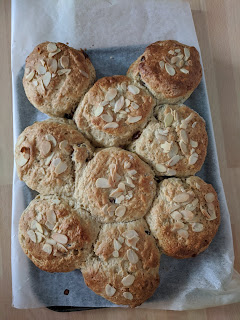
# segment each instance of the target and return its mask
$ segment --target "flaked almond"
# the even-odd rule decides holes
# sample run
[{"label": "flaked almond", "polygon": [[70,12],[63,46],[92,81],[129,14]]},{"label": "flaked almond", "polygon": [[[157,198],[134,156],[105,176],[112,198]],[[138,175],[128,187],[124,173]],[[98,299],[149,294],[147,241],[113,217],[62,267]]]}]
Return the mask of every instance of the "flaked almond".
[{"label": "flaked almond", "polygon": [[124,292],[123,294],[124,298],[129,299],[127,300],[132,300],[133,299],[133,295],[129,292]]},{"label": "flaked almond", "polygon": [[125,189],[125,184],[122,182],[121,181],[118,185],[118,190],[123,192]]},{"label": "flaked almond", "polygon": [[188,231],[186,230],[181,229],[177,231],[177,233],[181,238],[188,239]]},{"label": "flaked almond", "polygon": [[174,141],[171,146],[171,148],[169,152],[168,153],[168,157],[171,158],[172,158],[177,155],[178,151],[179,151],[178,146]]},{"label": "flaked almond", "polygon": [[181,193],[175,196],[173,199],[174,202],[185,202],[189,200],[190,199],[190,195],[188,193],[184,192],[185,193]]},{"label": "flaked almond", "polygon": [[135,249],[136,250],[138,250],[136,247],[137,242],[139,241],[139,237],[134,237],[130,239],[126,239],[125,241],[126,245]]},{"label": "flaked almond", "polygon": [[53,239],[49,238],[46,239],[46,243],[47,243],[51,245],[56,245],[57,242]]},{"label": "flaked almond", "polygon": [[66,235],[58,233],[53,232],[51,236],[54,240],[62,244],[66,244],[68,241],[68,237]]},{"label": "flaked almond", "polygon": [[170,76],[174,76],[175,74],[175,70],[169,63],[165,63],[165,69]]},{"label": "flaked almond", "polygon": [[182,210],[181,213],[186,221],[191,221],[194,217],[194,215],[191,211],[187,210]]},{"label": "flaked almond", "polygon": [[71,71],[71,69],[61,69],[57,71],[57,74],[60,76],[64,74],[69,74]]},{"label": "flaked almond", "polygon": [[99,188],[109,188],[111,187],[107,179],[105,178],[98,178],[96,181],[96,187]]},{"label": "flaked almond", "polygon": [[130,104],[130,100],[129,99],[125,99],[125,105],[127,108]]},{"label": "flaked almond", "polygon": [[48,59],[47,63],[48,69],[51,73],[55,73],[57,70],[57,60],[53,58],[49,58],[51,59]]},{"label": "flaked almond", "polygon": [[129,123],[135,123],[141,120],[142,118],[142,116],[129,116],[127,120]]},{"label": "flaked almond", "polygon": [[35,232],[32,230],[28,230],[27,233],[31,241],[33,241],[35,244],[36,242],[37,241]]},{"label": "flaked almond", "polygon": [[120,204],[123,200],[124,202],[124,195],[120,195],[122,196],[117,197],[115,201],[116,204]]},{"label": "flaked almond", "polygon": [[166,173],[168,176],[172,176],[176,175],[176,170],[172,169],[169,168],[169,170],[168,168]]},{"label": "flaked almond", "polygon": [[181,131],[180,129],[180,137],[186,145],[188,142],[188,136],[186,131],[182,129]]},{"label": "flaked almond", "polygon": [[124,105],[124,98],[122,95],[116,102],[114,107],[114,111],[115,113],[120,111]]},{"label": "flaked almond", "polygon": [[138,237],[138,233],[134,230],[129,230],[125,231],[122,235],[124,237],[128,239],[130,239],[134,237]]},{"label": "flaked almond", "polygon": [[171,125],[173,121],[173,115],[171,113],[167,113],[164,119],[165,128],[166,127],[172,126]]},{"label": "flaked almond", "polygon": [[112,255],[114,255],[112,256],[116,258],[119,257],[119,252],[117,251],[113,251]]},{"label": "flaked almond", "polygon": [[131,163],[127,161],[125,161],[124,164],[124,169],[129,169],[131,167]]},{"label": "flaked almond", "polygon": [[50,72],[46,72],[42,78],[43,83],[46,88],[49,84],[51,79],[51,73]]},{"label": "flaked almond", "polygon": [[83,70],[79,69],[79,71],[84,77],[89,78],[89,77],[88,73]]},{"label": "flaked almond", "polygon": [[180,71],[185,74],[188,74],[189,72],[190,71],[184,68],[181,68]]},{"label": "flaked almond", "polygon": [[127,170],[127,173],[131,176],[135,175],[136,173],[137,175],[137,171],[134,169],[130,170]]},{"label": "flaked almond", "polygon": [[157,130],[160,135],[162,135],[167,136],[169,131],[169,129],[164,129],[164,130],[159,128],[158,130]]},{"label": "flaked almond", "polygon": [[60,52],[61,52],[61,49],[57,48],[57,50],[53,52],[50,52],[48,56],[50,57],[48,58],[51,58]]},{"label": "flaked almond", "polygon": [[122,90],[125,91],[127,90],[127,86],[125,82],[124,81],[121,85]]},{"label": "flaked almond", "polygon": [[62,68],[66,69],[67,67],[68,69],[69,63],[69,57],[67,56],[62,56],[60,59],[60,61]]},{"label": "flaked almond", "polygon": [[126,177],[126,183],[129,187],[134,188],[135,186],[133,183],[131,178],[130,177]]},{"label": "flaked almond", "polygon": [[178,68],[182,68],[184,64],[184,62],[181,58],[180,60],[180,56],[179,58],[178,56],[179,60],[176,64],[176,65]]},{"label": "flaked almond", "polygon": [[189,165],[192,165],[196,163],[198,159],[198,154],[194,152],[194,154],[193,152],[189,158],[189,162],[188,160]]},{"label": "flaked almond", "polygon": [[118,198],[120,195],[121,197],[122,191],[119,191],[118,188],[113,190],[112,190],[110,194],[109,195],[110,198]]},{"label": "flaked almond", "polygon": [[21,167],[25,165],[29,160],[30,159],[30,155],[29,154],[25,154],[25,155],[22,153],[20,153],[19,157],[16,158],[16,163]]},{"label": "flaked almond", "polygon": [[36,225],[37,221],[36,220],[32,220],[31,223],[31,228],[32,230],[36,230],[37,229]]},{"label": "flaked almond", "polygon": [[52,164],[55,168],[61,163],[61,159],[59,158],[55,158],[54,160],[53,158]]},{"label": "flaked almond", "polygon": [[56,221],[56,215],[54,211],[53,210],[49,210],[49,212],[48,210],[46,215],[47,217],[47,221],[52,224],[55,225]]},{"label": "flaked almond", "polygon": [[159,146],[162,148],[164,153],[168,153],[170,151],[172,144],[173,143],[170,143],[166,141],[167,142],[165,142]]},{"label": "flaked almond", "polygon": [[140,93],[140,89],[137,87],[133,85],[128,85],[128,91],[135,95]]},{"label": "flaked almond", "polygon": [[33,78],[35,74],[35,72],[33,69],[30,73],[25,76],[26,80],[31,81]]},{"label": "flaked almond", "polygon": [[215,195],[212,193],[207,193],[206,195],[205,193],[205,198],[206,202],[210,203],[214,201],[215,199]]},{"label": "flaked almond", "polygon": [[60,150],[66,152],[66,149],[68,145],[68,141],[66,140],[64,140],[60,142],[59,145]]},{"label": "flaked almond", "polygon": [[42,225],[38,222],[36,220],[36,224],[34,225],[36,225],[36,229],[42,234],[43,234],[43,230]]},{"label": "flaked almond", "polygon": [[55,138],[50,134],[46,134],[45,136],[46,140],[51,142],[54,147],[57,145],[57,142]]},{"label": "flaked almond", "polygon": [[47,47],[47,51],[50,52],[55,52],[57,49],[57,47],[55,43],[50,43],[52,42],[48,43]]},{"label": "flaked almond", "polygon": [[176,165],[179,161],[181,159],[179,155],[176,155],[174,156],[169,160],[167,164],[168,166],[172,166]]},{"label": "flaked almond", "polygon": [[114,99],[116,97],[117,93],[117,89],[115,88],[110,88],[107,92],[105,98],[106,101],[110,101]]},{"label": "flaked almond", "polygon": [[174,64],[179,61],[179,57],[177,56],[175,56],[171,58],[171,64]]},{"label": "flaked almond", "polygon": [[196,121],[192,124],[192,128],[195,128],[197,123],[197,121]]},{"label": "flaked almond", "polygon": [[190,145],[194,148],[196,148],[198,146],[198,142],[191,139],[190,141]]},{"label": "flaked almond", "polygon": [[182,153],[186,155],[188,152],[188,148],[186,144],[185,144],[183,140],[180,140],[179,145],[182,152]]},{"label": "flaked almond", "polygon": [[45,243],[42,248],[42,250],[48,254],[51,254],[52,252],[52,246],[50,244],[46,243]]},{"label": "flaked almond", "polygon": [[178,230],[184,228],[184,223],[180,221],[178,221],[173,224],[173,230],[172,228],[173,231]]},{"label": "flaked almond", "polygon": [[58,251],[63,252],[61,253],[68,252],[67,248],[62,245],[61,243],[57,243],[57,247]]},{"label": "flaked almond", "polygon": [[32,83],[36,88],[38,85],[38,81],[37,80],[33,80]]},{"label": "flaked almond", "polygon": [[100,116],[103,112],[104,109],[103,106],[98,106],[95,110],[94,114],[96,117]]},{"label": "flaked almond", "polygon": [[55,172],[58,176],[59,175],[66,171],[68,167],[66,163],[61,161],[56,167]]},{"label": "flaked almond", "polygon": [[165,65],[164,61],[160,61],[159,64],[161,69],[163,69]]},{"label": "flaked almond", "polygon": [[127,257],[130,263],[132,264],[136,264],[139,260],[138,256],[132,249],[128,249],[127,252]]},{"label": "flaked almond", "polygon": [[132,105],[133,109],[138,110],[139,109],[139,105],[137,103],[133,102],[131,102],[131,107]]},{"label": "flaked almond", "polygon": [[115,211],[115,215],[119,217],[123,217],[124,216],[126,211],[126,207],[122,205],[118,207],[117,208]]},{"label": "flaked almond", "polygon": [[46,73],[46,68],[45,67],[41,65],[37,65],[36,70],[38,74],[43,75]]},{"label": "flaked almond", "polygon": [[156,167],[157,171],[163,173],[167,171],[167,168],[162,164],[157,164]]},{"label": "flaked almond", "polygon": [[203,224],[199,223],[192,223],[192,230],[195,232],[199,232],[203,231],[204,227]]},{"label": "flaked almond", "polygon": [[123,242],[124,244],[124,238],[120,236],[119,236],[117,240],[122,244]]},{"label": "flaked almond", "polygon": [[108,215],[112,217],[113,216],[115,211],[116,205],[110,205],[107,210],[107,213],[110,214]]},{"label": "flaked almond", "polygon": [[45,239],[45,236],[39,232],[37,231],[35,231],[36,236],[37,240],[37,243],[40,243],[43,239],[44,237]]},{"label": "flaked almond", "polygon": [[54,155],[53,151],[46,159],[45,164],[45,165],[49,165]]},{"label": "flaked almond", "polygon": [[105,288],[106,295],[110,297],[111,297],[115,294],[116,290],[114,287],[108,284],[107,284]]},{"label": "flaked almond", "polygon": [[185,57],[185,61],[187,61],[189,59],[190,55],[190,50],[189,49],[185,47],[184,50]]},{"label": "flaked almond", "polygon": [[132,285],[135,279],[136,278],[132,275],[128,275],[122,279],[121,283],[126,287],[128,287]]},{"label": "flaked almond", "polygon": [[105,101],[100,102],[99,106],[105,107],[104,106],[108,105],[109,102],[104,100]]},{"label": "flaked almond", "polygon": [[118,251],[121,249],[122,246],[115,238],[113,242],[114,246],[114,248],[117,252]]},{"label": "flaked almond", "polygon": [[108,123],[102,128],[107,129],[114,129],[119,127],[118,123],[114,122],[110,122]]},{"label": "flaked almond", "polygon": [[171,216],[174,220],[181,220],[182,218],[182,214],[178,211],[174,211],[170,214]]},{"label": "flaked almond", "polygon": [[109,114],[102,114],[101,117],[103,121],[104,119],[104,121],[109,123],[113,121],[113,117]]},{"label": "flaked almond", "polygon": [[51,150],[51,143],[48,141],[44,140],[40,145],[39,147],[40,153],[41,155],[45,157],[46,156],[48,155]]}]

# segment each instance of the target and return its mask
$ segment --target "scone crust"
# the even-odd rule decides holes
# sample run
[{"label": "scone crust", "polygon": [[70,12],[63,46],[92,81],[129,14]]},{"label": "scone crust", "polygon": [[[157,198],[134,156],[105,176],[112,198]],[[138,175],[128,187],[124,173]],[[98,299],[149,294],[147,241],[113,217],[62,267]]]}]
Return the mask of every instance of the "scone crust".
[{"label": "scone crust", "polygon": [[[130,151],[135,152],[146,162],[153,168],[157,176],[171,176],[184,177],[193,175],[199,171],[204,163],[207,152],[208,138],[204,119],[196,112],[184,105],[165,105],[156,108],[156,119],[152,119],[142,133],[141,136],[128,146]],[[171,122],[167,123],[170,116]],[[174,165],[175,159],[177,161]]]},{"label": "scone crust", "polygon": [[[85,210],[78,210],[78,212],[71,207],[66,199],[59,198],[53,195],[49,196],[39,195],[30,203],[21,216],[19,224],[19,241],[22,248],[25,253],[37,267],[45,271],[52,272],[68,272],[80,267],[87,258],[90,253],[93,243],[96,239],[99,229],[99,225],[89,215]],[[50,254],[44,251],[43,247],[52,237],[52,233],[60,234],[66,236],[67,243],[50,244],[51,252]],[[40,242],[36,242],[32,241],[28,233],[30,229],[34,232],[37,240],[37,233],[41,236],[41,232],[36,227],[33,227],[33,220],[39,223],[43,231],[43,235]],[[52,211],[56,217],[56,221],[50,228],[48,215]],[[51,230],[52,226],[55,229]]]},{"label": "scone crust", "polygon": [[[191,47],[178,42],[174,40],[169,40],[165,41],[158,41],[148,46],[143,53],[130,67],[127,73],[129,77],[147,87],[147,88],[160,103],[169,103],[171,104],[183,102],[188,98],[200,82],[202,75],[202,71],[199,54],[195,47]],[[190,72],[186,74],[180,71],[181,68],[177,67],[173,64],[176,73],[172,76],[166,71],[165,67],[161,68],[159,62],[169,63],[169,62],[173,56],[168,51],[179,49],[182,51],[179,53],[184,55],[184,48],[188,48],[190,52],[190,56],[188,60],[188,65],[184,65],[183,68]]]},{"label": "scone crust", "polygon": [[[88,164],[81,177],[76,183],[76,187],[74,195],[75,199],[85,208],[90,211],[92,215],[96,217],[102,222],[129,221],[138,219],[144,216],[150,208],[156,191],[156,184],[154,178],[154,174],[150,167],[140,159],[137,155],[122,149],[113,147],[100,150]],[[121,192],[117,195],[110,196],[112,192],[118,188],[120,182],[125,183],[125,191]],[[103,178],[110,183],[108,187],[97,187],[98,181]],[[118,216],[115,211],[120,207],[124,207],[125,211],[122,216]],[[128,163],[128,168],[123,167]],[[117,202],[117,198],[122,201]],[[110,169],[113,164],[114,168]]]},{"label": "scone crust", "polygon": [[[84,98],[80,103],[74,115],[74,119],[80,131],[97,146],[111,147],[112,146],[123,146],[129,143],[132,137],[137,131],[141,131],[152,114],[153,107],[155,106],[155,99],[143,88],[141,88],[134,84],[135,89],[138,93],[134,94],[128,90],[128,86],[133,84],[129,77],[119,75],[117,76],[105,77],[98,80],[94,85],[87,93]],[[108,91],[117,89],[117,95],[108,102]],[[120,110],[115,109],[116,102],[120,99],[123,99],[124,103]],[[112,128],[104,127],[110,123],[112,123],[116,126]],[[107,123],[103,118],[106,115],[111,116]],[[100,115],[98,111],[105,102],[107,103],[102,107]],[[126,103],[127,99],[130,104],[128,107]],[[136,122],[130,122],[136,120]]]},{"label": "scone crust", "polygon": [[[80,175],[87,162],[93,155],[93,148],[87,140],[77,129],[73,121],[59,118],[53,118],[40,122],[36,122],[32,125],[26,128],[19,136],[15,147],[15,158],[17,171],[19,178],[25,182],[29,188],[37,191],[42,194],[62,194],[70,197],[74,193],[75,171]],[[53,161],[60,161],[65,167],[63,172],[58,173],[57,166]],[[28,157],[27,162],[22,162],[24,156]],[[46,154],[43,147],[51,149],[46,149]]]},{"label": "scone crust", "polygon": [[[108,224],[103,225],[96,243],[94,247],[94,256],[87,260],[82,269],[82,271],[85,282],[90,289],[112,302],[117,304],[128,305],[131,307],[136,307],[152,296],[159,284],[159,268],[160,254],[155,241],[149,230],[145,220],[142,219],[128,223]],[[132,231],[133,229],[137,238],[136,246],[131,247],[128,242],[126,232]],[[113,258],[114,247],[114,240],[122,247],[118,250],[119,256]],[[134,282],[131,284],[122,283],[122,279],[129,275],[133,276]],[[108,285],[112,286],[116,291],[113,296],[108,296],[106,288]],[[129,251],[134,251],[137,259],[130,262],[129,255]],[[123,295],[126,291],[132,294],[132,299],[128,299]]]},{"label": "scone crust", "polygon": [[[49,56],[50,53],[47,49],[49,42],[45,42],[36,46],[30,55],[26,59],[25,71],[23,79],[23,84],[26,95],[30,102],[38,109],[42,112],[54,117],[72,116],[79,102],[83,96],[92,85],[94,83],[96,76],[95,70],[87,54],[82,50],[77,50],[62,43],[56,43],[57,48],[61,50],[51,58]],[[63,56],[69,58],[69,63],[65,69],[67,69],[71,72],[60,75],[58,73],[62,68],[59,62],[57,71],[54,72],[52,68],[49,69],[49,59],[54,59],[58,62]],[[51,73],[51,80],[47,86],[41,84],[40,80],[42,76],[37,73],[38,65],[42,66],[44,64],[46,71]],[[34,77],[30,80],[26,77],[31,73],[32,70],[36,71]],[[35,87],[34,80],[39,79],[39,84]]]},{"label": "scone crust", "polygon": [[[217,195],[212,185],[208,184],[198,177],[192,176],[185,179],[173,178],[165,179],[160,183],[157,197],[150,212],[146,217],[149,226],[152,233],[157,240],[161,249],[167,255],[177,258],[186,258],[193,257],[206,250],[213,239],[218,229],[220,222],[220,210]],[[180,202],[175,197],[181,195],[186,196],[186,192],[189,196],[188,200],[184,202]],[[205,197],[207,194],[212,196],[211,202],[207,202]],[[181,215],[179,219],[179,212]]]}]

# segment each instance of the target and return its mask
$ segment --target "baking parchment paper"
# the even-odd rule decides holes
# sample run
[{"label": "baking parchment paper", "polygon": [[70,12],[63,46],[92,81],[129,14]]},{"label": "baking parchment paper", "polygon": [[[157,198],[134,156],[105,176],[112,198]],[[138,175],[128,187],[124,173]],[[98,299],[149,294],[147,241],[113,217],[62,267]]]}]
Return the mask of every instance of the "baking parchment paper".
[{"label": "baking parchment paper", "polygon": [[[89,1],[79,0],[50,0],[12,0],[12,69],[14,146],[18,136],[25,127],[31,125],[34,121],[45,120],[47,116],[38,111],[30,103],[27,99],[23,89],[22,82],[24,63],[27,56],[37,44],[47,40],[64,42],[76,48],[87,48],[90,57],[96,69],[98,78],[115,74],[125,74],[129,66],[144,50],[145,46],[157,40],[174,39],[199,48],[189,4],[183,1],[151,0],[123,0],[115,1],[93,0]],[[220,175],[210,111],[204,77],[199,86],[185,104],[194,109],[205,119],[209,138],[208,152],[204,166],[198,175],[208,183],[212,183],[218,193],[220,204],[222,221],[217,235],[210,246],[205,252],[194,258],[182,260],[175,259],[162,255],[160,265],[160,285],[153,296],[140,307],[146,308],[179,310],[196,309],[232,303],[240,301],[240,276],[233,268],[234,257],[230,219]],[[13,306],[17,308],[33,308],[45,306],[111,307],[116,306],[97,295],[85,286],[80,270],[69,273],[51,274],[40,270],[25,256],[20,247],[17,236],[18,222],[23,211],[36,194],[18,179],[14,166],[13,187],[12,233],[12,272]],[[69,289],[69,295],[64,295],[64,289]]]}]

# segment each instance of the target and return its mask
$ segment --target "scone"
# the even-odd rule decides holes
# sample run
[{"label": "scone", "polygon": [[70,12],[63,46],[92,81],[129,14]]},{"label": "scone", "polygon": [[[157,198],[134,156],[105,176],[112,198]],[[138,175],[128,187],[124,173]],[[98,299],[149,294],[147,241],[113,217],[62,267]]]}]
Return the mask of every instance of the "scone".
[{"label": "scone", "polygon": [[127,73],[127,76],[148,89],[161,105],[166,103],[173,104],[183,102],[188,98],[200,82],[202,75],[202,71],[199,54],[195,47],[188,46],[173,40],[169,40],[165,41],[158,41],[148,46],[143,53],[130,67]]},{"label": "scone", "polygon": [[99,231],[99,226],[97,222],[92,219],[86,211],[82,210],[75,211],[68,203],[66,199],[61,199],[54,195],[48,196],[38,195],[29,205],[23,213],[20,219],[19,226],[19,241],[22,248],[25,253],[37,267],[45,271],[52,272],[68,272],[81,267],[82,263],[87,259]]},{"label": "scone", "polygon": [[205,126],[205,121],[200,115],[188,107],[183,105],[164,105],[164,106],[156,108],[156,118],[151,121],[143,131],[140,137],[132,143],[130,144],[129,148],[132,152],[136,152],[143,160],[150,164],[158,176],[174,176],[181,177],[193,175],[200,170],[204,162],[207,152],[208,138]]},{"label": "scone", "polygon": [[72,120],[63,119],[59,118],[55,118],[35,123],[24,130],[18,138],[15,149],[15,159],[18,176],[22,180],[32,189],[37,191],[42,194],[56,194],[70,196],[74,193],[75,169],[78,177],[86,165],[93,155],[93,150],[90,144],[77,129]]},{"label": "scone", "polygon": [[55,43],[45,42],[36,46],[31,54],[26,59],[25,71],[23,79],[23,84],[26,95],[30,102],[38,109],[42,112],[54,117],[72,117],[73,113],[81,99],[94,82],[96,77],[95,70],[87,54],[81,50],[77,50],[62,43]]},{"label": "scone", "polygon": [[149,226],[152,233],[157,240],[161,249],[167,255],[177,258],[183,258],[194,257],[206,249],[213,239],[218,229],[220,222],[220,210],[217,195],[212,185],[205,183],[201,178],[194,176],[185,179],[173,178],[165,179],[160,183],[157,197],[150,212],[146,217]]},{"label": "scone", "polygon": [[139,305],[152,296],[159,284],[159,270],[160,254],[155,241],[149,230],[145,220],[142,219],[128,223],[108,224],[103,225],[98,238],[97,242],[94,247],[94,255],[88,259],[81,269],[86,285],[96,293],[102,296],[113,303],[135,307]]},{"label": "scone", "polygon": [[76,187],[74,195],[75,199],[94,216],[102,222],[116,222],[136,220],[144,216],[150,208],[156,192],[156,185],[153,172],[149,166],[141,160],[134,154],[119,148],[112,147],[104,149],[96,153],[94,157],[89,163],[78,181],[76,181]]},{"label": "scone", "polygon": [[155,100],[149,95],[145,89],[141,89],[137,85],[133,85],[130,79],[125,76],[113,76],[103,78],[97,81],[91,89],[87,93],[79,105],[74,115],[74,119],[80,131],[97,146],[111,147],[112,146],[123,146],[129,143],[132,137],[136,132],[141,131],[146,124],[149,118],[152,114],[153,107],[155,106]]}]

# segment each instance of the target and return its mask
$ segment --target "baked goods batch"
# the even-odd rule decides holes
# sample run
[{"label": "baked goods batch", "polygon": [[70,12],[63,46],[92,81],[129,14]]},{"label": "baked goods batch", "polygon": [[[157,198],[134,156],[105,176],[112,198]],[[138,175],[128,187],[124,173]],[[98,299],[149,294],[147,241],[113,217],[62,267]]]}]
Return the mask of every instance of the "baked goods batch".
[{"label": "baked goods batch", "polygon": [[155,42],[147,47],[144,52],[130,67],[126,75],[115,75],[97,80],[95,70],[87,54],[61,43],[46,42],[39,44],[27,58],[23,80],[24,90],[29,100],[35,107],[53,118],[29,126],[19,135],[15,149],[15,159],[18,176],[30,188],[39,192],[22,214],[19,224],[19,241],[23,250],[37,267],[47,272],[67,272],[80,268],[87,286],[97,294],[116,304],[136,307],[152,296],[159,284],[159,269],[161,253],[179,259],[194,257],[206,249],[214,238],[220,223],[220,210],[217,195],[213,187],[194,175],[202,168],[207,152],[208,138],[204,119],[197,112],[182,104],[200,83],[202,72],[199,55],[196,49],[172,40]]}]

